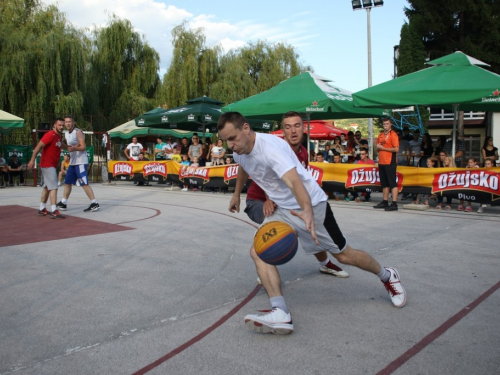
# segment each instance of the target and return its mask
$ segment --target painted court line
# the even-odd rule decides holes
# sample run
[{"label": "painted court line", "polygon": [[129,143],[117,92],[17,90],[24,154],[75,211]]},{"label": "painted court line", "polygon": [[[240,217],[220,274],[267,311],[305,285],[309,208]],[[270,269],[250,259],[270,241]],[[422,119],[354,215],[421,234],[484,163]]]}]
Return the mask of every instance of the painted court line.
[{"label": "painted court line", "polygon": [[425,337],[419,342],[400,356],[379,372],[376,375],[387,375],[391,374],[429,345],[462,319],[480,304],[500,288],[500,281],[494,285],[470,304],[461,310]]},{"label": "painted court line", "polygon": [[144,367],[133,374],[134,375],[141,375],[145,374],[191,346],[199,341],[205,337],[213,331],[224,323],[235,314],[253,298],[258,292],[261,289],[262,285],[257,285],[251,293],[242,301],[230,311],[219,319],[219,320],[196,336],[152,363]]}]

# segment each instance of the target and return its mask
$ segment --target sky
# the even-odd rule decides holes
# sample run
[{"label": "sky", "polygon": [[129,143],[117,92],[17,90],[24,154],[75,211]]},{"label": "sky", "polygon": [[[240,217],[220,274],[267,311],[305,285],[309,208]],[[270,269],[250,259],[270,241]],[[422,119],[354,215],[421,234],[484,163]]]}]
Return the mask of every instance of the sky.
[{"label": "sky", "polygon": [[[188,28],[203,28],[208,46],[221,45],[225,51],[259,40],[270,42],[284,42],[294,47],[299,56],[301,64],[311,66],[316,74],[332,80],[336,86],[354,92],[368,88],[367,19],[367,10],[353,11],[350,0],[331,0],[308,4],[292,0],[258,0],[248,1],[194,0],[170,1],[147,0],[41,0],[46,4],[55,4],[65,14],[68,21],[80,29],[106,26],[112,14],[130,21],[135,29],[160,55],[161,75],[167,70],[172,56],[171,29],[185,21]],[[400,32],[405,20],[404,7],[408,5],[406,0],[385,0],[383,7],[371,8],[372,86],[392,79],[394,70],[393,57],[394,46],[399,44]]]}]

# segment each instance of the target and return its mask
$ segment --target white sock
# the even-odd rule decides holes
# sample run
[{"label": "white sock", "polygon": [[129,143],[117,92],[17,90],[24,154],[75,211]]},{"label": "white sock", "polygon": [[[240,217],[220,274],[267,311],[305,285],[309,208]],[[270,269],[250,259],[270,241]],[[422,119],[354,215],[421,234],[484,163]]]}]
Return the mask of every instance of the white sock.
[{"label": "white sock", "polygon": [[46,203],[40,203],[40,211],[44,210],[46,207]]},{"label": "white sock", "polygon": [[91,203],[97,203],[97,201],[98,200],[95,199],[91,200]]},{"label": "white sock", "polygon": [[62,198],[61,201],[64,205],[65,204],[67,203],[67,199],[66,198]]},{"label": "white sock", "polygon": [[389,281],[391,275],[387,269],[383,267],[382,266],[381,271],[379,274],[376,275],[380,278],[381,281],[385,283],[385,282]]},{"label": "white sock", "polygon": [[274,308],[279,308],[288,314],[289,313],[285,303],[284,297],[282,296],[275,296],[277,297],[272,297],[270,298],[271,306]]},{"label": "white sock", "polygon": [[328,257],[325,261],[322,261],[318,262],[322,265],[320,266],[326,266],[330,261]]},{"label": "white sock", "polygon": [[56,205],[51,205],[51,212],[57,211],[55,210],[57,209]]}]

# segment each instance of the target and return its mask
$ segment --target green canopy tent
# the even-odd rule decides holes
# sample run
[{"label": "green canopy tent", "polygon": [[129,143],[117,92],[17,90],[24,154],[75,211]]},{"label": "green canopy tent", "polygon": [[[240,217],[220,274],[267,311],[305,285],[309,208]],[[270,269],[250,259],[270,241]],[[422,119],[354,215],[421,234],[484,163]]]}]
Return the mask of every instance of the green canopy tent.
[{"label": "green canopy tent", "polygon": [[456,140],[455,133],[458,115],[458,110],[483,111],[500,111],[500,75],[491,72],[477,65],[489,66],[489,65],[458,51],[452,54],[427,62],[431,67],[379,84],[353,94],[354,106],[369,108],[395,108],[412,105],[422,105],[442,108],[453,109],[454,113],[453,134],[453,158],[455,155],[455,144]]},{"label": "green canopy tent", "polygon": [[[135,118],[135,122],[138,127],[147,127],[167,129],[185,130],[200,133],[211,132],[215,133],[217,122],[222,112],[222,106],[223,102],[204,96],[186,101],[186,105],[168,109],[156,109]],[[254,130],[267,131],[273,130],[273,126],[272,121],[255,119],[257,120],[252,120],[251,125]]]},{"label": "green canopy tent", "polygon": [[268,90],[261,93],[228,105],[222,108],[223,112],[236,111],[242,113],[246,118],[263,117],[280,121],[283,114],[289,111],[295,111],[304,115],[308,121],[308,134],[311,120],[318,120],[379,117],[384,115],[384,111],[379,109],[367,109],[354,107],[350,91],[337,87],[331,83],[332,81],[309,72],[305,72],[288,79]]},{"label": "green canopy tent", "polygon": [[[108,131],[110,138],[130,139],[135,136],[146,136],[150,135],[167,136],[171,136],[177,138],[181,138],[185,137],[190,138],[193,136],[194,132],[171,129],[167,129],[146,127],[140,127],[136,126],[135,121],[131,120],[119,126]],[[212,136],[209,133],[208,136]]]},{"label": "green canopy tent", "polygon": [[15,129],[20,129],[24,127],[24,119],[20,118],[2,110],[0,110],[0,134],[4,135],[8,135],[9,134]]}]

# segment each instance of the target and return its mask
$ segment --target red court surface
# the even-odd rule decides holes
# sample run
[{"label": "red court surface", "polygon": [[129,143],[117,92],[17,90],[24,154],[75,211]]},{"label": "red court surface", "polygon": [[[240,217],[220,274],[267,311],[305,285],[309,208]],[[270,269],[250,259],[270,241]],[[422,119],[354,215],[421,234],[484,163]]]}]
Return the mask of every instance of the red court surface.
[{"label": "red court surface", "polygon": [[[122,231],[134,229],[126,226],[106,223],[104,222],[67,215],[65,215],[65,219],[51,219],[47,217],[41,217],[37,215],[37,209],[30,208],[16,205],[10,205],[1,207],[1,216],[6,219],[2,225],[2,246],[9,246],[63,239]],[[60,230],[63,224],[69,230]],[[72,230],[68,228],[78,228],[78,230]]]}]

